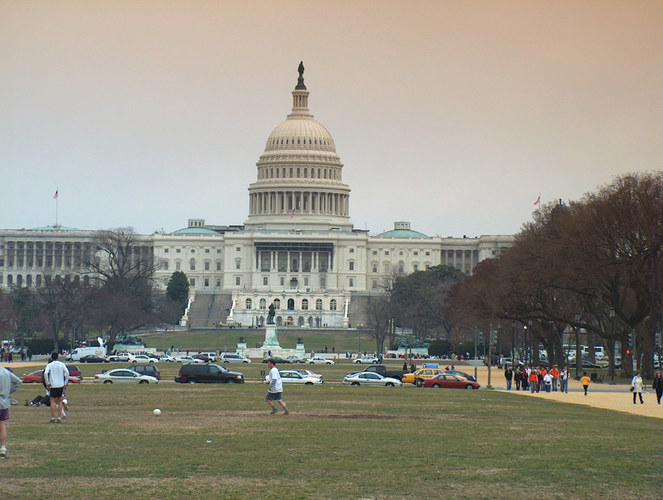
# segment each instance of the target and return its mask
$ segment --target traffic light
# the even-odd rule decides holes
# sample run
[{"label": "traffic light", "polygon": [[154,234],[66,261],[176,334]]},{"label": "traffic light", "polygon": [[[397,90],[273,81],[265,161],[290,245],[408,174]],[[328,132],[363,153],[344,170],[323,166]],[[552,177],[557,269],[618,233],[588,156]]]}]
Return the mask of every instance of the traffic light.
[{"label": "traffic light", "polygon": [[630,353],[630,349],[631,349],[633,345],[632,340],[632,332],[627,332],[626,335],[627,342],[626,343],[627,353]]}]

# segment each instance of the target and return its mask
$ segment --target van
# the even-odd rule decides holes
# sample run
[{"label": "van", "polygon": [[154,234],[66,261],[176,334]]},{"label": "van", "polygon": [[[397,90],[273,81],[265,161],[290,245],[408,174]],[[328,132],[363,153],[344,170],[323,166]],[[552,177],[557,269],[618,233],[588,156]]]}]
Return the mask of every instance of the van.
[{"label": "van", "polygon": [[221,361],[224,363],[251,363],[250,359],[235,353],[221,353]]},{"label": "van", "polygon": [[89,355],[96,355],[102,357],[106,357],[106,347],[96,346],[94,347],[79,347],[73,350],[70,355],[65,359],[75,361],[80,361],[81,357]]},{"label": "van", "polygon": [[175,382],[182,383],[244,383],[244,378],[242,373],[237,372],[233,372],[222,366],[210,363],[202,364],[195,364],[185,364],[181,367],[177,377],[175,377]]}]

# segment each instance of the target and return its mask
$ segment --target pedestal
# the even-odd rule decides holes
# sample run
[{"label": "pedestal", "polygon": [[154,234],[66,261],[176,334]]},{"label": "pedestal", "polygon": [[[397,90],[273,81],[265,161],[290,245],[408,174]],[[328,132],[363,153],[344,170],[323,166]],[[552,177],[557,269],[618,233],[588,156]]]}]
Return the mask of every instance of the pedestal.
[{"label": "pedestal", "polygon": [[272,348],[279,349],[281,348],[277,338],[277,329],[275,324],[266,324],[265,340],[262,347],[272,349]]}]

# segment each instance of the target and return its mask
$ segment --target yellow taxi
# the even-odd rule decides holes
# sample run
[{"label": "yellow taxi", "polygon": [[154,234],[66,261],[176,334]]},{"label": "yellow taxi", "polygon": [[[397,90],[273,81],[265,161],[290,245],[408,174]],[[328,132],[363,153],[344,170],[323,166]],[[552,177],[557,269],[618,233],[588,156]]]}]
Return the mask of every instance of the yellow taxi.
[{"label": "yellow taxi", "polygon": [[437,368],[425,368],[417,370],[413,373],[407,373],[403,375],[402,380],[403,384],[408,383],[414,384],[418,387],[424,386],[423,385],[424,380],[431,378],[439,374],[444,373],[444,370]]}]

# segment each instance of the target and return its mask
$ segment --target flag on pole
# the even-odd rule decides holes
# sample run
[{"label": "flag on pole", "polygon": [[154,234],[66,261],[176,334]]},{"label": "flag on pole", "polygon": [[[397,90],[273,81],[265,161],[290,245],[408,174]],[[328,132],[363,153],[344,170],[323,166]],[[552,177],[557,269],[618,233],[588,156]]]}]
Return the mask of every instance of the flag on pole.
[{"label": "flag on pole", "polygon": [[53,197],[54,199],[58,199],[58,189],[56,189],[56,191]]},{"label": "flag on pole", "polygon": [[540,202],[541,201],[540,194],[539,195],[536,200],[533,204],[534,205],[538,205]]}]

